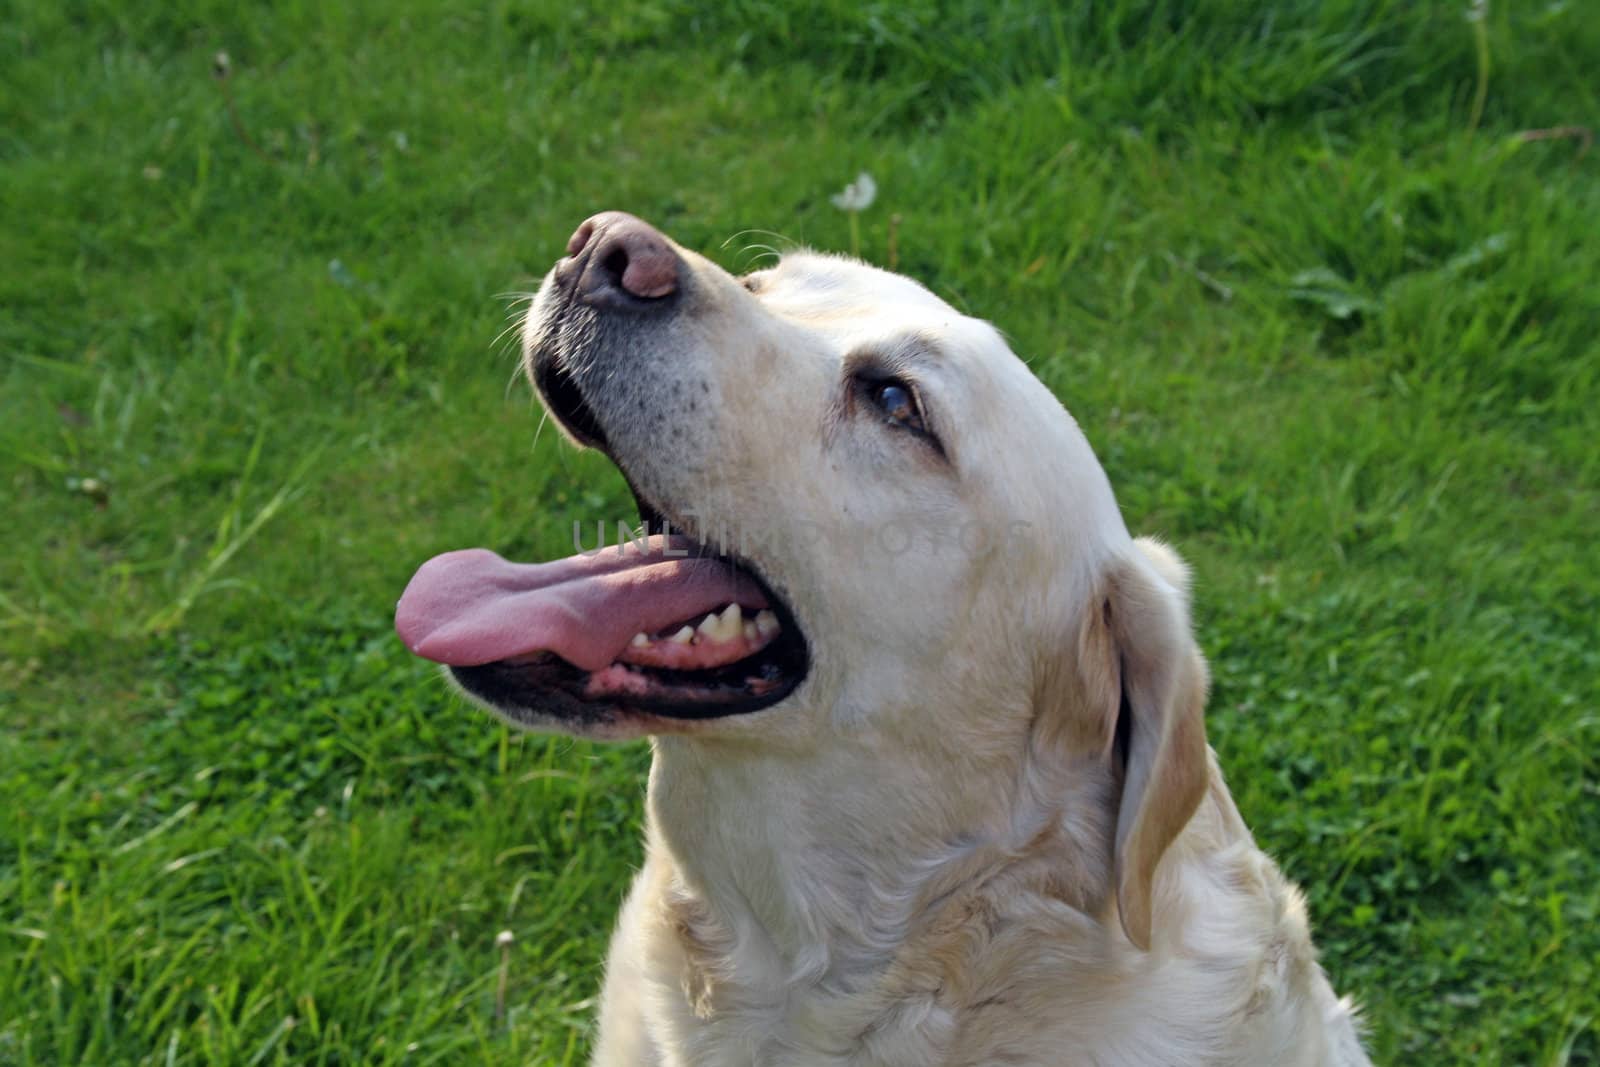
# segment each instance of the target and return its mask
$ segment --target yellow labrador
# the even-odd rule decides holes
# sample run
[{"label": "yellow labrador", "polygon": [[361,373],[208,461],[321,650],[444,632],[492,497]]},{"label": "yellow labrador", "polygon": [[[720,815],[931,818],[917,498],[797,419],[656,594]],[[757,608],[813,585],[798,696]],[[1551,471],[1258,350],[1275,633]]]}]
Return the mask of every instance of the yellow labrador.
[{"label": "yellow labrador", "polygon": [[802,252],[738,279],[627,214],[608,212],[583,222],[532,304],[524,325],[525,365],[552,415],[579,444],[602,449],[623,471],[655,536],[539,566],[513,565],[482,549],[445,554],[421,568],[398,605],[397,630],[416,653],[446,664],[468,694],[518,725],[597,738],[653,737],[646,858],[618,921],[603,986],[595,1062],[602,1065],[1349,1065],[1366,1064],[1350,1004],[1334,994],[1317,962],[1299,893],[1251,840],[1204,738],[1207,668],[1191,634],[1186,567],[1168,547],[1128,534],[1106,477],[1078,426],[989,325],[961,315],[916,282],[848,259]]}]

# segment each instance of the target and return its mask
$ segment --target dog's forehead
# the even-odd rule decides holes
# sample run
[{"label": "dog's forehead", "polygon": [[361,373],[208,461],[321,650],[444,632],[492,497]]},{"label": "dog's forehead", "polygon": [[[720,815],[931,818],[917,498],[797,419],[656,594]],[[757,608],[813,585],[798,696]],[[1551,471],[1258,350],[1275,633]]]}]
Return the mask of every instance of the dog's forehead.
[{"label": "dog's forehead", "polygon": [[783,317],[836,337],[843,348],[879,345],[900,347],[909,342],[922,349],[928,362],[950,368],[1015,361],[999,332],[987,322],[964,315],[915,279],[842,256],[803,251],[787,254],[759,288],[763,304]]},{"label": "dog's forehead", "polygon": [[961,317],[954,309],[916,280],[846,257],[806,251],[788,253],[771,272],[764,294],[788,313],[826,319],[870,316],[881,319],[898,311],[908,316],[933,314],[948,317]]}]

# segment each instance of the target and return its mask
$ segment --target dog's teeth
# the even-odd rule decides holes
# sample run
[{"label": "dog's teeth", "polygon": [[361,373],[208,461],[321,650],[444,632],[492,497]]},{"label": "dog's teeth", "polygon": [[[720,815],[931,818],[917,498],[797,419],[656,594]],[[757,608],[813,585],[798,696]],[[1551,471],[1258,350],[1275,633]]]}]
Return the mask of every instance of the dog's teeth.
[{"label": "dog's teeth", "polygon": [[776,634],[781,627],[775,613],[769,610],[762,610],[755,616],[755,624],[760,635],[764,637],[770,637]]},{"label": "dog's teeth", "polygon": [[743,635],[746,641],[753,644],[759,640],[759,630],[755,622],[747,620],[743,623],[742,630]]},{"label": "dog's teeth", "polygon": [[646,646],[651,642],[645,633],[641,632],[634,635],[630,642],[632,647],[642,647]]},{"label": "dog's teeth", "polygon": [[685,624],[680,630],[673,634],[669,640],[674,643],[681,644],[688,644],[692,641],[695,631],[690,627]]},{"label": "dog's teeth", "polygon": [[736,640],[740,635],[743,627],[742,607],[734,602],[726,608],[720,617],[718,631],[719,638],[726,641]]},{"label": "dog's teeth", "polygon": [[717,613],[709,613],[702,621],[698,628],[699,635],[705,640],[714,640],[718,638],[720,631],[720,621]]}]

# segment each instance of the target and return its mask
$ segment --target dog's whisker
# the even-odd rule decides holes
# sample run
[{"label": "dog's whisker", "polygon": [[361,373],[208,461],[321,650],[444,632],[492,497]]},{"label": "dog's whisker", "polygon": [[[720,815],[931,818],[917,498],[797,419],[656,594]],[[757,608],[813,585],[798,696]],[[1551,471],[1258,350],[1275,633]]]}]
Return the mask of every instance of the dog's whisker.
[{"label": "dog's whisker", "polygon": [[736,256],[736,262],[740,264],[740,270],[746,270],[742,257],[747,256],[753,249],[761,252],[755,262],[769,255],[774,260],[782,259],[783,249],[793,249],[799,247],[799,243],[777,231],[747,228],[729,236],[720,247],[725,250],[736,241],[747,235],[755,235],[770,238],[782,248],[757,242],[748,242],[742,246]]},{"label": "dog's whisker", "polygon": [[491,349],[494,349],[507,339],[507,337],[517,331],[522,324],[522,320],[519,318],[509,323],[504,329],[503,328],[491,343]]},{"label": "dog's whisker", "polygon": [[725,248],[734,241],[746,235],[757,235],[767,237],[789,248],[798,247],[798,242],[779,231],[757,228],[747,228],[732,234],[721,246]]},{"label": "dog's whisker", "polygon": [[532,449],[537,449],[540,438],[546,425],[550,420],[551,416],[549,410],[543,410],[539,421],[537,425],[531,448]]},{"label": "dog's whisker", "polygon": [[752,244],[744,247],[740,255],[744,255],[753,252],[757,253],[753,262],[758,263],[762,260],[770,257],[774,261],[781,260],[782,254],[779,250],[768,245]]}]

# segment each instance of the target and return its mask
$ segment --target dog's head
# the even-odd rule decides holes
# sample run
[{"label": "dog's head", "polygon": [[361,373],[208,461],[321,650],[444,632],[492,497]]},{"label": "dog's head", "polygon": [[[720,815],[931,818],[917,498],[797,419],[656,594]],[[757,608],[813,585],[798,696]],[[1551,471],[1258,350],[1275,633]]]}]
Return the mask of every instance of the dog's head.
[{"label": "dog's head", "polygon": [[448,664],[463,689],[508,719],[529,727],[611,738],[666,733],[807,751],[861,744],[941,754],[953,769],[960,753],[1044,748],[1116,764],[1122,787],[1116,849],[1125,925],[1139,942],[1148,937],[1148,881],[1156,860],[1196,806],[1205,783],[1204,668],[1190,635],[1183,564],[1160,546],[1130,539],[1103,471],[1075,422],[989,325],[961,314],[916,282],[849,259],[801,252],[739,279],[625,213],[604,213],[582,224],[530,307],[524,327],[525,366],[553,417],[578,444],[603,450],[621,469],[655,538],[537,567],[517,567],[481,550],[447,554],[419,570],[401,603],[396,625],[415,652]]}]

